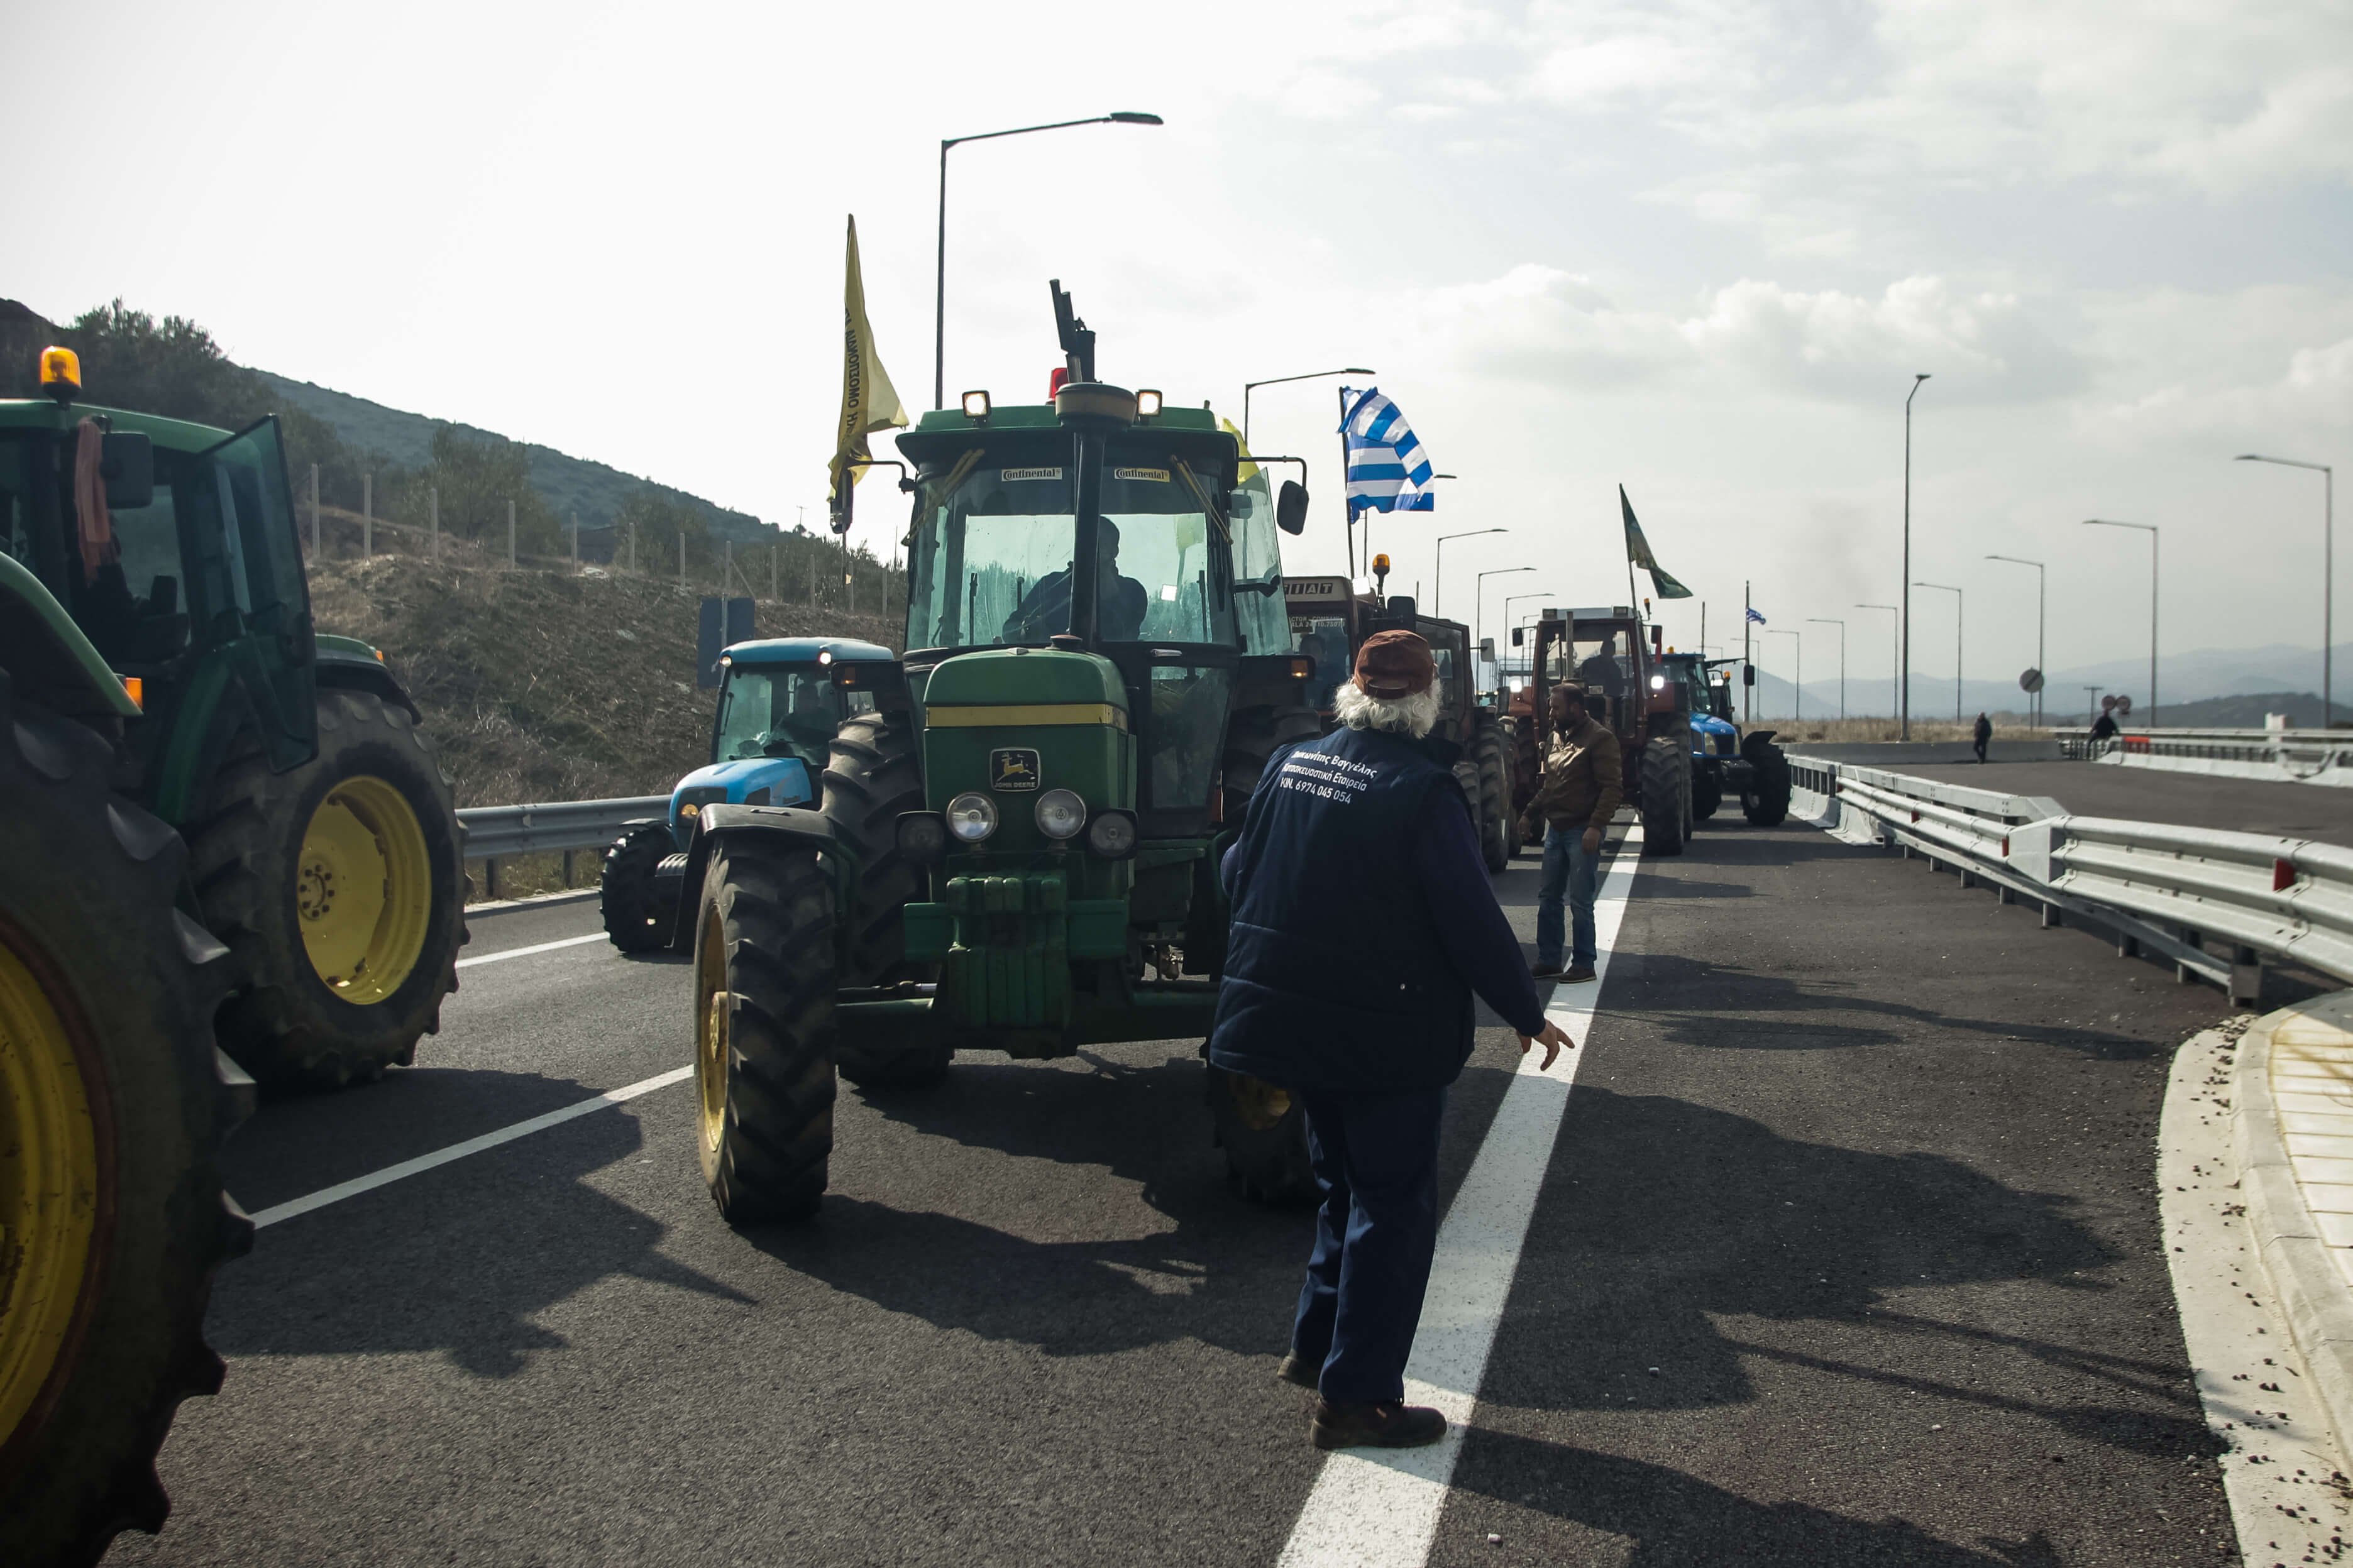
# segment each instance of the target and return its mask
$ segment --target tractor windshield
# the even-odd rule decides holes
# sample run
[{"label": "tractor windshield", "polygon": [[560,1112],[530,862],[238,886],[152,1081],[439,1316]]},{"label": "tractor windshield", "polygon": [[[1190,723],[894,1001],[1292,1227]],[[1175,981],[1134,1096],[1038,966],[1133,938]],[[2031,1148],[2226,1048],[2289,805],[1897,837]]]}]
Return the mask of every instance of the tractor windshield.
[{"label": "tractor windshield", "polygon": [[[910,647],[953,647],[1040,643],[1071,628],[1071,566],[1077,535],[1071,461],[1023,464],[991,462],[985,454],[924,488],[913,554],[908,638]],[[1105,642],[1237,643],[1236,616],[1220,530],[1206,510],[1202,478],[1164,451],[1147,460],[1113,447],[1102,482],[1103,529],[1097,540],[1101,636]]]},{"label": "tractor windshield", "polygon": [[1243,478],[1230,497],[1236,594],[1235,607],[1244,653],[1253,655],[1284,653],[1293,650],[1292,627],[1282,595],[1282,576],[1271,475],[1267,469],[1245,462]]},{"label": "tractor windshield", "polygon": [[1335,704],[1334,695],[1339,684],[1350,679],[1354,667],[1347,620],[1341,615],[1294,614],[1289,619],[1297,651],[1312,657],[1316,664],[1309,683],[1309,705],[1321,712],[1330,712]]},{"label": "tractor windshield", "polygon": [[720,698],[713,762],[797,757],[816,769],[825,767],[830,742],[843,718],[842,696],[827,669],[817,666],[731,666]]}]

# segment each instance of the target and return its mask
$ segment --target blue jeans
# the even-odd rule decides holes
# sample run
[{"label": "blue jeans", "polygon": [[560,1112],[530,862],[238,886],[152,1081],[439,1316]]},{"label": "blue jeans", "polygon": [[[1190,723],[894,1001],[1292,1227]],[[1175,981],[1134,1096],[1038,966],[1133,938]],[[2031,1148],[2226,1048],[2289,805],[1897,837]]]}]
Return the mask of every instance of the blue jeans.
[{"label": "blue jeans", "polygon": [[1433,1089],[1379,1095],[1293,1091],[1303,1110],[1312,1167],[1324,1194],[1313,1251],[1295,1317],[1292,1349],[1309,1363],[1321,1363],[1319,1391],[1334,1405],[1398,1401],[1427,1288],[1438,1227],[1436,1155],[1447,1090]]},{"label": "blue jeans", "polygon": [[1549,826],[1545,839],[1537,918],[1537,956],[1540,965],[1559,965],[1563,956],[1563,901],[1565,894],[1572,913],[1573,946],[1570,967],[1593,967],[1598,958],[1595,915],[1599,855],[1587,855],[1582,845],[1584,827],[1566,828]]}]

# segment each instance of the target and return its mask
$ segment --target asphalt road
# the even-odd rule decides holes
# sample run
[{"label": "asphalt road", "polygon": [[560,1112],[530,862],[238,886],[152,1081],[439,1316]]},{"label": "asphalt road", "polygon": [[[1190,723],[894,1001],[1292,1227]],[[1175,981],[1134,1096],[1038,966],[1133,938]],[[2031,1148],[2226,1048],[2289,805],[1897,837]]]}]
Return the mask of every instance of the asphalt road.
[{"label": "asphalt road", "polygon": [[[1271,1381],[1307,1245],[1306,1215],[1254,1207],[1228,1189],[1199,1100],[1196,1041],[1103,1047],[1059,1065],[967,1059],[928,1094],[843,1094],[831,1194],[814,1226],[734,1232],[719,1221],[696,1176],[684,1083],[269,1227],[216,1288],[211,1333],[231,1363],[223,1394],[185,1407],[161,1461],[176,1510],[163,1537],[119,1542],[114,1563],[1273,1563],[1318,1473],[1303,1394]],[[1641,873],[1430,1560],[1588,1565],[2130,1564],[2228,1562],[2231,1526],[2187,1369],[2158,1240],[2151,1142],[2172,1046],[2224,1012],[2221,997],[1908,862],[1796,826],[1757,831],[1730,818]],[[269,1104],[233,1146],[232,1187],[255,1210],[686,1063],[690,1042],[683,962],[622,958],[598,942],[471,967],[416,1067],[358,1091]],[[1509,1031],[1487,1027],[1448,1113],[1447,1194],[1465,1173],[1516,1060]],[[593,902],[480,916],[470,958],[594,931]],[[1498,879],[1524,937],[1533,936],[1534,861]]]},{"label": "asphalt road", "polygon": [[2353,790],[2305,784],[2231,778],[2119,764],[2059,762],[2041,763],[1905,764],[1895,771],[2013,794],[2052,797],[2072,813],[2264,834],[2353,846]]}]

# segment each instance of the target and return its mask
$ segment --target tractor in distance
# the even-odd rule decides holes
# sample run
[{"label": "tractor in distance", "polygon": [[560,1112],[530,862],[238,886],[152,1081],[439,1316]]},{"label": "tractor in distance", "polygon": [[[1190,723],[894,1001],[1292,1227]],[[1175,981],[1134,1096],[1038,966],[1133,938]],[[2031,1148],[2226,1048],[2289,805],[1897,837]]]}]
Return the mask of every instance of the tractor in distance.
[{"label": "tractor in distance", "polygon": [[[1694,826],[1689,689],[1666,675],[1659,627],[1646,626],[1631,607],[1621,606],[1546,609],[1534,626],[1529,682],[1514,701],[1515,736],[1522,752],[1515,815],[1524,815],[1538,786],[1536,764],[1551,734],[1550,690],[1562,683],[1584,686],[1590,715],[1616,735],[1620,745],[1626,802],[1640,811],[1646,853],[1680,855]],[[1513,629],[1514,646],[1527,646],[1527,627]]]},{"label": "tractor in distance", "polygon": [[[198,922],[187,843],[121,787],[135,731],[149,721],[123,680],[47,584],[11,552],[0,552],[0,1538],[11,1563],[93,1564],[120,1530],[159,1530],[169,1510],[153,1462],[183,1397],[218,1390],[224,1365],[201,1337],[213,1268],[249,1247],[253,1226],[223,1190],[218,1148],[252,1103],[253,1081],[216,1048],[214,1016],[231,990],[231,952]],[[91,489],[112,483],[121,503],[137,495],[136,473],[108,475],[96,442],[81,472]],[[24,538],[26,492],[0,488],[0,512]],[[20,477],[41,450],[0,445],[0,458]]]},{"label": "tractor in distance", "polygon": [[114,737],[113,785],[185,838],[195,916],[227,946],[230,996],[217,1021],[224,1047],[258,1080],[334,1087],[411,1060],[418,1037],[436,1027],[465,934],[461,827],[416,706],[373,647],[315,631],[278,423],[271,416],[239,432],[82,404],[77,356],[57,348],[42,354],[40,398],[0,401],[0,551],[37,578],[135,705]]},{"label": "tractor in distance", "polygon": [[[670,793],[667,818],[631,821],[607,854],[601,879],[602,916],[609,939],[621,952],[647,952],[691,942],[692,932],[683,874],[700,814],[712,805],[729,804],[822,809],[821,780],[838,736],[855,748],[873,750],[878,693],[896,688],[904,679],[895,656],[886,648],[849,638],[802,637],[754,640],[731,645],[719,657],[721,680],[708,763],[684,775]],[[920,778],[908,768],[885,803],[893,813],[920,805]],[[857,787],[836,789],[830,802],[837,813],[850,809]],[[842,738],[843,727],[857,721],[860,731]],[[858,824],[839,825],[855,834]]]},{"label": "tractor in distance", "polygon": [[[1001,405],[976,390],[897,437],[914,497],[904,681],[877,689],[874,712],[848,720],[822,782],[822,810],[729,803],[702,808],[683,877],[696,894],[693,936],[699,1157],[714,1200],[731,1221],[807,1215],[826,1185],[837,1071],[905,1085],[939,1079],[957,1050],[995,1050],[1020,1059],[1065,1057],[1089,1043],[1206,1038],[1212,1018],[1229,917],[1218,864],[1275,748],[1319,732],[1284,612],[1278,533],[1303,528],[1307,492],[1293,480],[1277,489],[1214,415],[1096,379],[1093,339],[1057,284],[1051,289],[1064,358],[1043,405]],[[1300,1110],[1281,1089],[1208,1068],[1213,1129],[1245,1190],[1275,1198],[1312,1191]]]},{"label": "tractor in distance", "polygon": [[1693,763],[1693,814],[1697,820],[1712,817],[1727,794],[1737,797],[1750,824],[1773,826],[1785,819],[1790,804],[1791,774],[1782,748],[1774,742],[1772,730],[1752,730],[1744,736],[1732,720],[1731,689],[1725,670],[1743,662],[1736,658],[1704,659],[1700,655],[1669,651],[1662,665],[1669,679],[1687,692],[1691,715]]},{"label": "tractor in distance", "polygon": [[[1286,577],[1283,587],[1293,637],[1300,652],[1315,660],[1310,699],[1327,731],[1335,721],[1333,692],[1353,673],[1356,652],[1373,634],[1394,629],[1415,630],[1432,645],[1442,708],[1433,733],[1454,748],[1453,772],[1470,806],[1486,865],[1491,871],[1502,871],[1514,852],[1513,742],[1497,711],[1477,700],[1478,651],[1469,644],[1468,628],[1459,623],[1420,616],[1412,596],[1355,593],[1345,576]],[[1388,556],[1375,557],[1376,584],[1386,578]]]}]

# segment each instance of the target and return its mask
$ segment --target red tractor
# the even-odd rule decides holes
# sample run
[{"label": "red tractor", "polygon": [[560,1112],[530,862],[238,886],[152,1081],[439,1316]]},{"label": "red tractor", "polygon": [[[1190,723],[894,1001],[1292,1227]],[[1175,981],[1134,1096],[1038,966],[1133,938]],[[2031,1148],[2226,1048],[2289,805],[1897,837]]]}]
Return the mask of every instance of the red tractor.
[{"label": "red tractor", "polygon": [[[1665,668],[1660,627],[1647,626],[1630,607],[1547,608],[1535,626],[1529,682],[1512,700],[1516,761],[1513,803],[1514,821],[1524,816],[1536,792],[1540,760],[1551,732],[1550,691],[1557,685],[1579,684],[1587,690],[1588,711],[1620,742],[1626,801],[1641,811],[1646,853],[1679,855],[1694,827],[1689,687]],[[1513,629],[1514,646],[1527,647],[1526,627]]]}]

